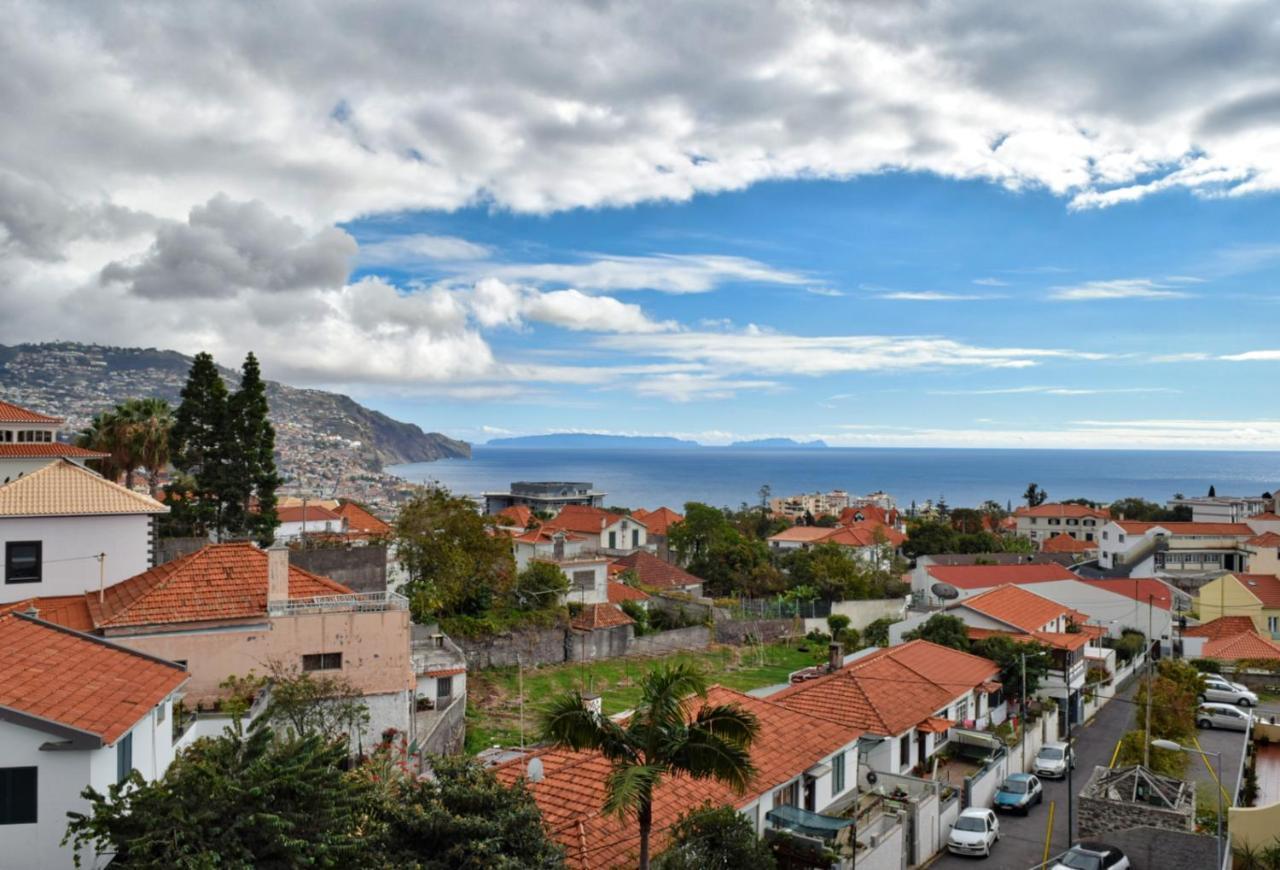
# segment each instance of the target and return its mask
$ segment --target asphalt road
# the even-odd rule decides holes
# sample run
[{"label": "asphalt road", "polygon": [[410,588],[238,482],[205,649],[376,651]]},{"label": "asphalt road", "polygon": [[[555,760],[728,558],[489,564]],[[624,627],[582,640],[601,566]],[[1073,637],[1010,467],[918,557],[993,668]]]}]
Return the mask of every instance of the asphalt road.
[{"label": "asphalt road", "polygon": [[[1068,815],[1066,781],[1044,780],[1044,800],[1025,817],[1009,814],[1001,814],[1001,837],[989,859],[965,857],[943,853],[929,866],[930,870],[973,870],[980,865],[997,870],[1026,870],[1041,863],[1044,858],[1051,806],[1053,810],[1053,828],[1049,851],[1050,858],[1072,845],[1067,829]],[[1090,723],[1077,727],[1074,735],[1077,764],[1072,783],[1077,794],[1097,766],[1107,766],[1112,758],[1117,742],[1133,721],[1132,698],[1136,687],[1136,683],[1102,708]]]}]

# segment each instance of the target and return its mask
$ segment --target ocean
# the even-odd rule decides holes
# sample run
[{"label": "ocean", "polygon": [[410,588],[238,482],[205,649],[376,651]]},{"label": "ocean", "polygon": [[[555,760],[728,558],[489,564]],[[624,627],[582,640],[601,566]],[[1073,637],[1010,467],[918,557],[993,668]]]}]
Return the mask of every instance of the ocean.
[{"label": "ocean", "polygon": [[988,499],[1018,504],[1029,482],[1037,482],[1053,500],[1081,497],[1103,502],[1133,496],[1163,503],[1175,494],[1204,495],[1212,484],[1220,495],[1258,495],[1280,486],[1280,452],[852,448],[755,450],[703,448],[681,450],[477,448],[471,460],[446,460],[389,467],[388,471],[413,481],[440,483],[455,493],[473,495],[490,490],[505,490],[512,481],[585,480],[608,493],[607,504],[633,508],[680,507],[689,500],[731,507],[758,502],[760,486],[769,485],[774,496],[843,488],[856,496],[881,489],[893,496],[901,507],[942,497],[951,507],[976,506]]}]

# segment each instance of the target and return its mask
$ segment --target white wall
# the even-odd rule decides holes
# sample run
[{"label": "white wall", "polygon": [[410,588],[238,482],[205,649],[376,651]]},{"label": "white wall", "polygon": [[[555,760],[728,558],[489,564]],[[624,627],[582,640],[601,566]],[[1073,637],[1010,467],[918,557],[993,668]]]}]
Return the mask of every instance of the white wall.
[{"label": "white wall", "polygon": [[74,595],[99,587],[99,563],[95,557],[100,553],[106,553],[104,568],[105,585],[109,586],[147,570],[151,567],[150,515],[126,515],[122,516],[96,516],[0,519],[0,554],[8,541],[42,541],[43,581],[39,583],[7,584],[0,582],[0,604],[38,596]]},{"label": "white wall", "polygon": [[[29,474],[55,460],[48,456],[26,458],[18,457],[8,457],[0,458],[0,483],[4,482],[6,478],[15,479],[21,475]],[[66,459],[84,467],[85,460],[78,457],[66,457]]]},{"label": "white wall", "polygon": [[[60,842],[66,831],[68,811],[86,811],[89,803],[80,797],[80,792],[89,785],[103,793],[116,781],[117,765],[116,744],[93,750],[40,750],[41,745],[60,742],[56,736],[0,720],[0,767],[37,766],[37,822],[32,825],[0,825],[0,865],[7,870],[40,870],[73,866],[72,849],[61,847]],[[171,702],[167,700],[161,705],[165,711],[164,721],[157,726],[154,708],[133,727],[133,766],[147,779],[154,779],[168,767],[173,757],[171,733]],[[86,867],[100,866],[90,857],[86,856]]]}]

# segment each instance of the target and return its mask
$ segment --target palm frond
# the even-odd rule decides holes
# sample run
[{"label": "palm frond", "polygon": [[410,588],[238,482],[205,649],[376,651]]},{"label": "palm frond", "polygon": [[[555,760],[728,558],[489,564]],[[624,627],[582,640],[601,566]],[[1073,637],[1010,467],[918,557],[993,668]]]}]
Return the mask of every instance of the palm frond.
[{"label": "palm frond", "polygon": [[699,711],[695,720],[695,724],[724,739],[748,745],[759,735],[759,721],[755,715],[737,704],[704,705]]},{"label": "palm frond", "polygon": [[752,762],[748,744],[720,736],[698,725],[690,727],[683,741],[667,748],[667,754],[670,767],[699,779],[713,779],[726,783],[738,793],[745,791],[756,774],[756,768]]},{"label": "palm frond", "polygon": [[624,816],[636,812],[644,800],[651,799],[653,791],[664,772],[663,768],[653,765],[617,764],[606,779],[606,798],[602,809],[607,813]]},{"label": "palm frond", "polygon": [[610,760],[634,760],[637,756],[628,733],[612,720],[599,716],[587,707],[579,692],[574,691],[555,698],[543,711],[541,730],[544,738],[553,744],[577,750],[591,749],[599,751]]},{"label": "palm frond", "polygon": [[661,728],[671,729],[683,726],[688,718],[688,699],[692,696],[705,699],[707,691],[706,682],[702,673],[691,665],[681,664],[676,666],[655,668],[644,677],[642,683],[642,699],[637,708],[637,714]]}]

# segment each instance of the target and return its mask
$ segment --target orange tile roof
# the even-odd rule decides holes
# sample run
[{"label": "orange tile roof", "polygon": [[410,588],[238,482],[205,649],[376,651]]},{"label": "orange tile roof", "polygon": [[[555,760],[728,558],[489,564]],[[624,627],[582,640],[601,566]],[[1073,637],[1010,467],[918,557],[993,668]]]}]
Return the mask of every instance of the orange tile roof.
[{"label": "orange tile roof", "polygon": [[1152,603],[1155,607],[1165,610],[1171,610],[1173,605],[1173,595],[1170,587],[1160,580],[1152,578],[1120,579],[1101,580],[1078,578],[1088,586],[1100,588],[1112,593],[1128,597],[1141,603]]},{"label": "orange tile roof", "polygon": [[834,528],[816,526],[796,525],[781,531],[769,537],[768,541],[787,542],[798,542],[805,543],[821,541],[833,532]]},{"label": "orange tile roof", "polygon": [[[666,847],[669,829],[681,814],[705,802],[742,807],[801,775],[804,771],[858,740],[861,730],[799,713],[764,699],[755,698],[721,686],[711,686],[705,703],[709,705],[737,704],[757,717],[760,730],[749,751],[757,772],[745,795],[739,795],[726,785],[713,780],[698,780],[683,776],[665,776],[654,792],[651,853],[658,854]],[[579,870],[635,866],[638,852],[638,835],[634,821],[603,813],[606,781],[612,770],[611,763],[597,752],[545,749],[534,753],[543,763],[543,779],[527,784],[553,837],[565,847],[566,866]],[[528,759],[516,759],[494,769],[499,780],[510,785],[524,776]],[[692,698],[688,714],[695,715],[703,702]]]},{"label": "orange tile roof", "polygon": [[1226,576],[1233,577],[1262,603],[1265,608],[1280,608],[1280,578],[1275,575],[1265,574],[1234,573]]},{"label": "orange tile roof", "polygon": [[1247,519],[1271,522],[1280,521],[1280,516],[1273,512],[1269,511],[1249,516]]},{"label": "orange tile roof", "polygon": [[1003,585],[956,602],[952,608],[967,608],[1025,632],[1038,631],[1044,625],[1064,615],[1071,615],[1074,611],[1063,605],[1015,585]]},{"label": "orange tile roof", "polygon": [[863,656],[832,674],[795,684],[771,696],[772,700],[799,712],[844,723],[883,736],[894,736],[933,716],[959,696],[996,678],[1000,668],[989,660],[923,640],[914,640]]},{"label": "orange tile roof", "polygon": [[7,423],[40,423],[59,426],[65,423],[65,419],[42,414],[5,401],[0,400],[0,422]]},{"label": "orange tile roof", "polygon": [[1201,637],[1213,639],[1217,639],[1234,636],[1256,630],[1252,619],[1247,616],[1223,616],[1187,629],[1183,633],[1183,637]]},{"label": "orange tile roof", "polygon": [[354,502],[347,501],[340,504],[335,512],[340,517],[346,520],[348,532],[378,536],[387,535],[392,532],[392,526]]},{"label": "orange tile roof", "polygon": [[982,589],[1010,584],[1017,585],[1032,583],[1066,580],[1080,580],[1079,576],[1056,562],[992,565],[929,565],[926,572],[936,581],[944,582],[961,589]]},{"label": "orange tile roof", "polygon": [[133,491],[105,479],[96,473],[66,459],[58,459],[0,486],[0,517],[157,514],[166,513],[168,508],[148,496]]},{"label": "orange tile roof", "polygon": [[936,717],[930,717],[917,724],[916,730],[925,733],[944,733],[957,724],[955,721],[944,718]]},{"label": "orange tile roof", "polygon": [[112,744],[188,679],[183,667],[132,651],[103,640],[13,613],[0,617],[0,708],[43,719],[96,736],[104,744]]},{"label": "orange tile roof", "polygon": [[1248,539],[1245,543],[1252,546],[1269,547],[1280,547],[1280,535],[1275,532],[1269,531]]},{"label": "orange tile roof", "polygon": [[321,505],[309,503],[305,506],[289,506],[278,508],[277,517],[281,523],[305,522],[313,522],[336,521],[341,519],[339,514]]},{"label": "orange tile roof", "polygon": [[508,525],[512,525],[522,528],[527,528],[534,517],[532,509],[526,505],[513,505],[505,508],[497,513],[496,517],[502,520],[506,520]]},{"label": "orange tile roof", "polygon": [[1086,505],[1053,503],[1048,503],[1033,507],[1021,507],[1014,511],[1014,517],[1094,518],[1108,519],[1112,516],[1107,508],[1092,508]]},{"label": "orange tile roof", "polygon": [[683,521],[684,517],[680,514],[664,506],[652,511],[634,511],[632,516],[643,523],[650,534],[657,535],[667,535],[670,526]]},{"label": "orange tile roof", "polygon": [[548,530],[544,525],[512,536],[512,540],[524,543],[536,544],[543,543],[554,543],[556,534],[563,534],[565,541],[582,541],[583,537],[574,533]]},{"label": "orange tile roof", "polygon": [[610,604],[620,604],[625,601],[641,601],[648,600],[650,596],[639,589],[620,582],[610,581],[608,585],[608,599]]},{"label": "orange tile roof", "polygon": [[48,443],[8,443],[0,444],[0,458],[57,458],[61,457],[85,459],[96,459],[106,457],[106,453],[92,450],[61,442],[52,442]]},{"label": "orange tile roof", "polygon": [[670,589],[680,589],[700,585],[703,581],[690,573],[643,550],[638,550],[612,562],[616,566],[621,566],[622,570],[630,570],[635,572],[641,585],[653,589],[663,590]]},{"label": "orange tile roof", "polygon": [[1054,649],[1073,650],[1086,646],[1091,639],[1097,637],[1106,630],[1091,626],[1081,626],[1079,632],[1005,631],[972,627],[967,627],[967,636],[972,640],[981,640],[999,635],[1008,637],[1018,643],[1039,643]]},{"label": "orange tile roof", "polygon": [[452,667],[429,670],[422,675],[430,678],[435,678],[453,676],[466,673],[466,667]]},{"label": "orange tile roof", "polygon": [[1114,522],[1127,533],[1142,534],[1154,528],[1160,528],[1167,531],[1173,536],[1193,536],[1254,537],[1254,530],[1245,523],[1199,522],[1142,522],[1122,520],[1117,520]]},{"label": "orange tile roof", "polygon": [[545,528],[553,530],[557,529],[588,534],[598,534],[606,527],[624,518],[625,516],[594,507],[581,505],[566,505],[553,519],[544,524]]},{"label": "orange tile roof", "polygon": [[[84,595],[96,628],[174,624],[266,616],[267,610],[268,554],[248,542],[209,545],[196,552],[161,565],[107,588],[101,603],[95,590]],[[289,571],[289,598],[302,599],[352,593],[348,587],[290,564]]]},{"label": "orange tile roof", "polygon": [[24,613],[34,608],[36,617],[43,621],[48,622],[78,631],[91,632],[94,628],[83,593],[78,595],[62,596],[35,597],[16,602],[0,605],[0,615],[13,612]]},{"label": "orange tile roof", "polygon": [[613,603],[597,604],[584,605],[581,610],[570,618],[570,623],[572,628],[585,631],[613,628],[633,624],[634,620]]},{"label": "orange tile roof", "polygon": [[1043,552],[1058,553],[1085,553],[1099,549],[1099,543],[1095,541],[1087,541],[1074,538],[1065,533],[1058,533],[1043,541],[1040,548]]},{"label": "orange tile roof", "polygon": [[1251,630],[1237,635],[1211,639],[1205,643],[1201,654],[1203,658],[1222,660],[1260,659],[1267,660],[1280,660],[1280,645]]},{"label": "orange tile roof", "polygon": [[839,525],[849,525],[864,523],[893,526],[897,524],[899,517],[898,511],[894,509],[887,510],[875,505],[848,506],[842,510],[837,520]]}]

